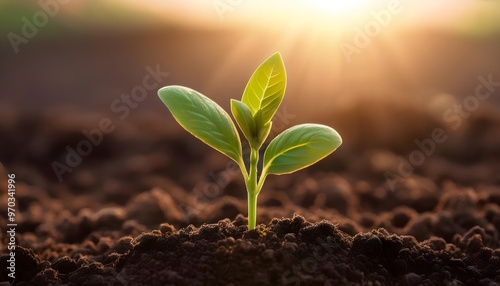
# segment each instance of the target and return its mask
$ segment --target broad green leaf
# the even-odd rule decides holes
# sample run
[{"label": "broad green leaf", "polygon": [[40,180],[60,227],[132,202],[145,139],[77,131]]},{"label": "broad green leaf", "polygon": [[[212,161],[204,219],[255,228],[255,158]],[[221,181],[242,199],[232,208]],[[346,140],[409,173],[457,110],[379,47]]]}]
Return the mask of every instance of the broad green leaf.
[{"label": "broad green leaf", "polygon": [[288,129],[283,132],[271,141],[265,152],[263,165],[264,167],[264,174],[288,174],[304,168],[313,164],[330,154],[341,145],[342,140],[339,134],[333,129],[325,125],[313,124],[301,124]]},{"label": "broad green leaf", "polygon": [[286,72],[280,53],[275,53],[257,68],[251,77],[244,91],[242,98],[242,102],[248,106],[254,115],[260,110],[262,110],[264,124],[271,121],[283,99],[286,86]]},{"label": "broad green leaf", "polygon": [[239,137],[236,128],[227,113],[216,103],[207,97],[196,91],[182,86],[166,86],[157,91],[160,98],[170,111],[178,123],[185,129],[193,135],[210,146],[224,154],[237,162],[241,162],[242,153],[242,149]]},{"label": "broad green leaf", "polygon": [[245,137],[252,145],[255,140],[257,131],[252,115],[251,111],[247,105],[242,102],[237,100],[231,99],[231,111],[238,125],[242,131]]}]

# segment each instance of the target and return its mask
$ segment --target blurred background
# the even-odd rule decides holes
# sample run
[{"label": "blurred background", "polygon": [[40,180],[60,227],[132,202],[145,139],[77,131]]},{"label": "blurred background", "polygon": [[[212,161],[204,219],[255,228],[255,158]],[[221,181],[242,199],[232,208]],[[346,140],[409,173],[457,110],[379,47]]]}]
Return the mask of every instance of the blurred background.
[{"label": "blurred background", "polygon": [[[157,96],[157,89],[167,85],[185,85],[215,100],[228,112],[231,98],[239,99],[253,71],[274,52],[281,52],[288,77],[285,98],[274,119],[271,139],[284,129],[300,123],[323,123],[335,128],[344,139],[337,151],[314,165],[290,175],[268,177],[259,198],[258,223],[266,224],[277,218],[303,215],[310,223],[328,219],[350,236],[382,227],[393,233],[415,237],[442,253],[445,246],[441,239],[455,243],[446,250],[459,256],[458,247],[470,258],[495,256],[483,246],[498,248],[500,231],[500,0],[79,0],[0,0],[0,210],[0,229],[7,225],[7,174],[16,174],[15,200],[16,244],[32,250],[38,256],[21,256],[18,276],[38,265],[35,279],[71,278],[96,268],[99,273],[84,282],[104,281],[97,276],[138,279],[134,271],[125,275],[126,256],[116,255],[115,248],[126,253],[138,240],[146,243],[145,249],[151,249],[150,238],[131,240],[147,230],[161,230],[163,234],[192,224],[198,226],[247,214],[247,196],[241,174],[232,161],[197,140],[180,127]],[[470,265],[471,280],[489,273]],[[0,257],[9,241],[0,239]],[[400,274],[406,264],[397,263],[394,269]],[[299,218],[290,224],[290,232],[298,226]],[[163,280],[178,274],[169,270]],[[276,259],[286,261],[290,257],[279,254]],[[452,279],[449,273],[434,279]],[[391,236],[390,251],[398,238]],[[189,227],[181,236],[194,234]],[[46,260],[56,265],[50,272]]]},{"label": "blurred background", "polygon": [[[111,112],[111,102],[141,83],[148,66],[158,68],[167,75],[159,85],[179,84],[192,87],[228,107],[228,98],[239,98],[251,73],[263,60],[276,51],[282,52],[288,75],[288,86],[284,104],[289,113],[296,115],[297,122],[315,120],[324,122],[335,116],[339,117],[336,126],[353,133],[367,124],[390,125],[401,124],[397,118],[388,115],[392,104],[401,104],[405,108],[420,109],[439,120],[446,109],[475,91],[478,76],[491,74],[500,80],[500,3],[496,1],[389,1],[346,0],[274,1],[217,0],[193,1],[170,0],[166,1],[67,1],[45,0],[41,1],[2,1],[0,5],[1,61],[0,68],[1,106],[5,109],[32,112],[60,108],[96,113]],[[142,112],[158,113],[169,119],[154,90],[150,90],[132,115]],[[358,122],[343,122],[340,113],[361,113]],[[498,104],[500,100],[498,94],[482,104],[481,109]],[[392,122],[377,122],[367,118],[372,116],[379,120],[383,117]],[[415,121],[408,124],[412,128],[419,128]]]},{"label": "blurred background", "polygon": [[[97,129],[103,118],[110,119],[115,130],[83,160],[82,166],[63,174],[64,179],[76,180],[87,190],[104,186],[88,175],[114,158],[131,159],[126,165],[141,173],[160,171],[173,179],[194,167],[174,168],[181,162],[190,163],[178,154],[179,150],[194,153],[187,159],[192,160],[211,150],[191,139],[178,139],[176,148],[167,150],[161,138],[183,133],[156,95],[158,87],[172,84],[189,86],[212,98],[228,110],[230,98],[240,98],[248,79],[259,64],[276,51],[282,54],[288,74],[288,84],[285,99],[276,121],[277,131],[299,123],[314,122],[327,124],[337,129],[344,139],[344,145],[321,168],[342,172],[360,170],[352,180],[364,176],[384,182],[384,171],[397,169],[400,163],[399,156],[406,158],[419,147],[413,142],[431,137],[434,128],[442,128],[448,137],[445,143],[436,144],[436,153],[462,166],[455,178],[471,185],[477,177],[467,179],[467,168],[479,163],[476,173],[495,182],[499,181],[500,132],[499,123],[500,86],[500,51],[500,2],[493,0],[416,1],[396,0],[373,1],[363,0],[254,1],[238,0],[162,0],[136,1],[132,0],[84,1],[73,0],[7,1],[0,1],[0,123],[3,145],[0,151],[0,160],[7,168],[37,171],[23,177],[35,184],[44,180],[58,182],[52,163],[64,161],[68,146],[74,148],[85,138],[81,131]],[[468,101],[469,110],[462,113],[455,107],[475,94],[481,78],[493,80],[488,99]],[[415,171],[438,181],[452,175],[431,175],[435,156]],[[218,155],[211,155],[217,163],[207,165],[209,170],[223,170],[226,160]],[[146,87],[138,101],[128,95]],[[184,184],[189,189],[195,185],[191,179],[185,179]],[[143,83],[146,77],[153,78],[148,87]],[[113,167],[102,174],[112,177]],[[154,169],[169,164],[170,169]]]}]

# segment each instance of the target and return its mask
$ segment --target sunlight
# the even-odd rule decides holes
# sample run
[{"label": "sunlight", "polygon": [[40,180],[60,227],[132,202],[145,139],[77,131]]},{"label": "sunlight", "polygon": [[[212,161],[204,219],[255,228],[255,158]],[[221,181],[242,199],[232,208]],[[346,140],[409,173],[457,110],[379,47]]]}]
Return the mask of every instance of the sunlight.
[{"label": "sunlight", "polygon": [[[422,43],[423,36],[417,33],[407,36],[408,32],[420,27],[446,25],[455,25],[466,7],[465,0],[457,0],[456,4],[451,0],[437,3],[431,0],[414,1],[404,0],[266,0],[243,1],[239,0],[179,0],[140,2],[136,0],[119,1],[133,4],[163,19],[169,24],[189,27],[189,34],[202,30],[227,35],[227,49],[223,58],[218,60],[217,68],[203,80],[203,89],[209,94],[228,84],[228,78],[235,78],[234,71],[249,66],[275,51],[280,51],[287,62],[290,72],[290,78],[301,79],[290,82],[288,100],[300,106],[308,106],[312,96],[323,101],[321,106],[314,109],[327,109],[352,94],[386,94],[382,91],[394,85],[394,81],[387,81],[386,74],[392,74],[400,86],[415,86],[418,82],[421,58],[414,59],[407,50]],[[239,89],[244,88],[244,83],[240,83]],[[357,82],[372,83],[362,85]]]},{"label": "sunlight", "polygon": [[[275,25],[287,27],[294,26],[300,26],[323,30],[329,30],[333,29],[338,30],[364,21],[368,16],[373,6],[377,1],[359,0],[302,0],[290,2],[282,0],[273,2],[273,7],[263,1],[257,1],[253,2],[254,12],[258,11],[262,15],[270,16],[261,18],[269,21],[256,21],[266,25]],[[255,13],[249,18],[255,25]],[[280,11],[279,15],[276,11]]]},{"label": "sunlight", "polygon": [[365,0],[335,0],[331,1],[327,0],[310,0],[308,1],[301,1],[306,5],[310,5],[319,11],[330,13],[342,12],[351,11],[356,9],[360,9],[369,2]]}]

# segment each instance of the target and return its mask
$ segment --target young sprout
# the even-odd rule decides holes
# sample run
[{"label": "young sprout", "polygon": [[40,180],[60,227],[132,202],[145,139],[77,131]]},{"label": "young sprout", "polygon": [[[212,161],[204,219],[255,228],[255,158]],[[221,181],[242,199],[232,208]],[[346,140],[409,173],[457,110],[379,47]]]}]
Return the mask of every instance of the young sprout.
[{"label": "young sprout", "polygon": [[286,73],[280,53],[275,53],[260,65],[252,75],[244,91],[241,101],[231,99],[231,112],[242,133],[249,143],[250,151],[248,170],[243,157],[241,141],[234,123],[226,112],[216,103],[207,97],[196,91],[182,86],[168,86],[161,88],[158,92],[160,98],[170,111],[178,123],[191,134],[236,162],[242,172],[248,195],[248,227],[251,230],[256,228],[257,197],[263,186],[266,177],[271,174],[279,175],[291,173],[311,165],[330,154],[343,143],[340,135],[333,129],[325,125],[313,124],[303,124],[292,127],[284,131],[271,141],[265,151],[262,164],[259,171],[259,151],[269,134],[272,126],[272,119],[283,99],[286,85]]}]

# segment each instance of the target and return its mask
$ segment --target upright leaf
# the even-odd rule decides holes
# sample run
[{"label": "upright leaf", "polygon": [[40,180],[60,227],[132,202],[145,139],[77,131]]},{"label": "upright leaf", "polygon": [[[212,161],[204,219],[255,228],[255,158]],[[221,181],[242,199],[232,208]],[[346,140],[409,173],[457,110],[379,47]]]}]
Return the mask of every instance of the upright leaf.
[{"label": "upright leaf", "polygon": [[196,91],[182,86],[167,86],[160,89],[158,92],[159,97],[171,112],[178,123],[185,129],[199,139],[237,162],[241,162],[242,153],[242,149],[239,137],[236,128],[227,113],[216,103],[207,97]]},{"label": "upright leaf", "polygon": [[260,148],[265,141],[270,132],[272,124],[272,121],[267,121],[267,123],[264,119],[264,114],[262,109],[256,112],[253,117],[253,121],[256,127],[257,132],[256,133],[255,138],[257,149]]},{"label": "upright leaf", "polygon": [[264,123],[270,122],[282,101],[286,86],[286,72],[280,53],[275,53],[257,68],[251,77],[243,93],[242,102],[248,106],[254,115],[260,110],[262,110]]},{"label": "upright leaf", "polygon": [[257,145],[259,149],[265,141],[269,134],[271,130],[272,126],[272,121],[263,125],[262,128],[259,129],[259,132],[257,138],[258,138]]},{"label": "upright leaf", "polygon": [[231,99],[231,111],[237,123],[248,142],[252,145],[255,140],[257,129],[253,119],[251,111],[247,105],[242,102],[237,100]]},{"label": "upright leaf", "polygon": [[288,174],[304,168],[313,164],[330,154],[341,145],[342,140],[339,134],[333,129],[325,125],[313,124],[303,124],[292,127],[286,130],[271,141],[266,150],[264,156],[264,175],[271,174]]}]

